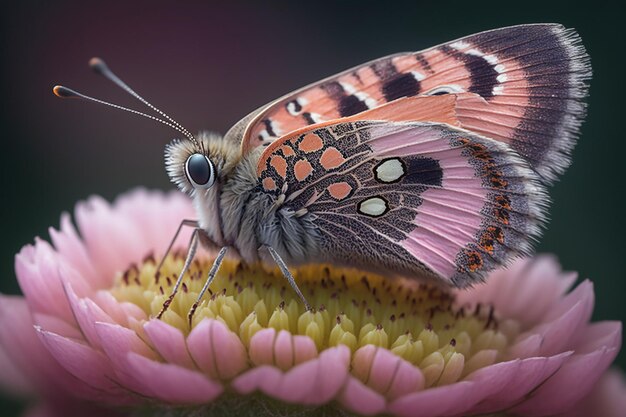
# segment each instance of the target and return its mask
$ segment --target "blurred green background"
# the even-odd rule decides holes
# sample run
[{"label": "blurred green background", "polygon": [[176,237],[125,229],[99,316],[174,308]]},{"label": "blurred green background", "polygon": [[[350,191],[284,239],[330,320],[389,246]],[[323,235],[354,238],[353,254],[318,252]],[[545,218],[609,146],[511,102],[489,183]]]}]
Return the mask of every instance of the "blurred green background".
[{"label": "blurred green background", "polygon": [[[571,1],[512,2],[372,1],[325,3],[320,1],[272,3],[250,2],[226,3],[157,1],[103,2],[60,1],[52,2],[25,1],[2,8],[2,107],[0,128],[2,133],[2,227],[0,231],[0,293],[19,294],[13,270],[13,255],[36,236],[47,237],[47,227],[58,225],[60,214],[91,194],[99,194],[109,199],[137,185],[171,190],[163,165],[163,147],[175,134],[167,128],[145,120],[90,104],[57,100],[50,91],[54,84],[62,83],[101,98],[138,107],[133,99],[89,71],[86,63],[91,56],[100,56],[134,88],[193,132],[203,128],[223,132],[246,113],[286,92],[352,66],[393,52],[417,50],[482,30],[521,23],[558,22],[578,30],[592,58],[594,72],[588,118],[574,156],[574,164],[551,191],[554,202],[549,225],[538,250],[557,254],[565,269],[579,271],[581,277],[593,279],[596,289],[595,319],[626,320],[626,277],[624,192],[626,145],[622,124],[624,117],[624,13],[617,4],[597,1],[579,5]],[[3,417],[20,414],[23,404],[6,398],[0,400]],[[622,352],[617,361],[624,369],[626,357]]]}]

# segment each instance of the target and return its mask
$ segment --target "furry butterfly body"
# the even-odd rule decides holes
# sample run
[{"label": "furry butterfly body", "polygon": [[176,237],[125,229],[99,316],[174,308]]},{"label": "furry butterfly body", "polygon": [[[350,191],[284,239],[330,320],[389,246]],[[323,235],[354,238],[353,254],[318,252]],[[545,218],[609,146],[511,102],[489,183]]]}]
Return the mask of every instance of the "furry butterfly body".
[{"label": "furry butterfly body", "polygon": [[215,273],[227,248],[248,262],[276,260],[298,291],[285,266],[319,261],[422,277],[462,288],[480,281],[488,271],[530,251],[544,221],[548,199],[545,188],[566,168],[584,112],[590,63],[576,33],[555,24],[519,25],[476,34],[416,53],[397,54],[364,64],[289,94],[248,115],[223,136],[205,133],[194,139],[173,141],[166,149],[166,169],[173,182],[192,197],[198,216],[188,258],[192,259],[197,243],[222,250],[211,274]]}]

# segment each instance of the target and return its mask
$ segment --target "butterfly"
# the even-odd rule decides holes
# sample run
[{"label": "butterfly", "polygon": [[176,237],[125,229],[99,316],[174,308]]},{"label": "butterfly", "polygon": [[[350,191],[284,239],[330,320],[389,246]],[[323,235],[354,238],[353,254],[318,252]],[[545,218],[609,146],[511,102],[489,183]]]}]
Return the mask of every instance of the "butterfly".
[{"label": "butterfly", "polygon": [[[305,305],[310,308],[287,267],[310,262],[324,262],[421,278],[461,289],[482,281],[491,270],[531,251],[545,221],[549,197],[545,189],[567,168],[582,119],[591,71],[589,58],[576,31],[557,24],[531,24],[485,31],[415,53],[394,54],[350,69],[283,96],[246,116],[224,135],[200,133],[197,137],[138,95],[97,58],[91,61],[92,69],[109,78],[159,114],[161,118],[130,110],[175,128],[186,137],[172,141],[165,149],[166,169],[171,181],[192,198],[199,219],[182,221],[174,240],[183,226],[194,227],[184,267],[159,316],[169,307],[199,244],[219,251],[203,289],[189,314],[190,320],[228,250],[246,262],[275,261]],[[76,97],[109,104],[58,85],[53,91],[60,97]]]}]

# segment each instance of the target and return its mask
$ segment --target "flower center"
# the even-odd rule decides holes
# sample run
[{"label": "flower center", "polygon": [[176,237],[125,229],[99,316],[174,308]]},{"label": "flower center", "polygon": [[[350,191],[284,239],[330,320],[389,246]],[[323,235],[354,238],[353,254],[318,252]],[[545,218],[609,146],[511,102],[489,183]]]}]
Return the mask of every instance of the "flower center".
[{"label": "flower center", "polygon": [[[353,353],[361,347],[371,344],[388,349],[422,369],[428,386],[452,383],[473,371],[505,358],[507,347],[519,332],[519,324],[511,320],[500,320],[491,305],[458,306],[454,294],[438,287],[405,279],[394,279],[355,270],[322,265],[305,266],[293,270],[295,279],[314,310],[307,311],[278,269],[269,271],[260,266],[247,266],[237,261],[225,260],[211,286],[199,305],[190,325],[186,317],[203,285],[213,259],[199,259],[194,262],[184,277],[179,292],[161,319],[187,334],[206,317],[223,321],[249,348],[250,338],[262,328],[273,328],[311,337],[319,350],[339,344],[347,345]],[[166,258],[160,272],[156,274],[157,263],[150,257],[117,276],[111,292],[119,302],[133,302],[149,316],[156,317],[171,292],[184,260],[181,254]]]}]

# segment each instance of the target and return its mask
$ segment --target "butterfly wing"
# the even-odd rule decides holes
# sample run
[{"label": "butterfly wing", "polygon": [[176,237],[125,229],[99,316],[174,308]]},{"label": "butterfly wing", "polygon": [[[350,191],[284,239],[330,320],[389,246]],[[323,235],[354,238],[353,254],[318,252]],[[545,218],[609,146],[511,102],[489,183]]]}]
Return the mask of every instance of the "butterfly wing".
[{"label": "butterfly wing", "polygon": [[588,57],[576,32],[556,24],[536,24],[508,27],[480,33],[419,52],[393,55],[353,68],[287,95],[258,110],[230,131],[227,136],[241,138],[243,154],[257,147],[304,126],[358,114],[404,97],[420,95],[461,94],[456,109],[459,126],[508,144],[531,163],[532,167],[546,180],[550,181],[569,164],[568,154],[573,146],[585,109],[583,100],[587,93],[586,81],[591,73]]},{"label": "butterfly wing", "polygon": [[260,191],[275,201],[275,210],[282,218],[307,224],[317,241],[318,253],[294,254],[298,251],[285,242],[293,241],[289,227],[273,232],[270,244],[291,262],[305,262],[312,259],[373,269],[387,269],[402,273],[432,276],[461,287],[480,281],[485,272],[507,262],[514,254],[527,253],[544,217],[545,193],[536,173],[531,170],[528,164],[506,145],[464,130],[439,123],[354,121],[300,129],[276,141],[265,150],[259,160],[257,171]]}]

